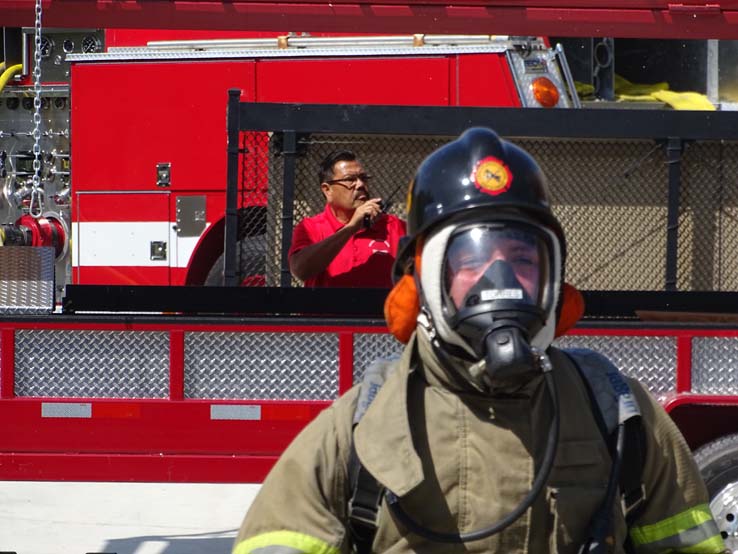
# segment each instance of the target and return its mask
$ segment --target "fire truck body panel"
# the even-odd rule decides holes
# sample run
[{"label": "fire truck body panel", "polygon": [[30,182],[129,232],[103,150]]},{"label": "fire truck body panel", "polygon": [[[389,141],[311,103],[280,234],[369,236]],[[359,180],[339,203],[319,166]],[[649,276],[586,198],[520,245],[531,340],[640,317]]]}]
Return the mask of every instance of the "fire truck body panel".
[{"label": "fire truck body panel", "polygon": [[[380,321],[356,325],[296,322],[267,324],[201,318],[184,321],[179,317],[133,318],[58,315],[40,320],[2,317],[0,337],[0,416],[5,423],[0,461],[0,490],[12,512],[0,524],[6,546],[32,554],[45,553],[50,532],[57,547],[70,551],[120,551],[122,542],[156,552],[228,551],[235,529],[260,483],[292,437],[336,396],[350,387],[356,376],[373,358],[398,353],[401,346],[387,334]],[[558,340],[560,346],[598,347],[628,373],[646,382],[680,425],[691,447],[738,431],[738,383],[723,370],[735,353],[736,329],[658,329],[635,325],[628,327],[583,327]],[[220,513],[191,523],[175,509],[177,502],[190,503],[185,512],[198,515],[203,504]],[[74,494],[61,507],[56,499],[68,492],[63,483],[74,482]],[[44,522],[45,533],[29,533],[29,523],[36,518]],[[37,481],[17,490],[11,481]],[[49,516],[63,508],[65,518]],[[218,487],[230,483],[234,491]],[[158,541],[158,551],[148,541]],[[152,520],[160,523],[149,531]],[[160,520],[162,507],[168,516]]]},{"label": "fire truck body panel", "polygon": [[[197,64],[157,62],[129,64],[119,63],[73,64],[71,68],[72,105],[71,125],[76,135],[72,155],[74,192],[95,191],[161,191],[163,187],[157,187],[156,163],[171,162],[170,186],[166,190],[186,191],[223,190],[226,173],[223,153],[226,147],[224,97],[229,87],[244,90],[242,100],[254,100],[255,63],[250,61],[203,61]],[[100,163],[103,156],[114,156],[114,163]],[[197,155],[192,155],[193,144],[197,149]]]},{"label": "fire truck body panel", "polygon": [[[199,284],[214,262],[212,254],[198,252],[202,244],[211,249],[215,239],[204,238],[224,214],[224,187],[226,171],[225,98],[229,87],[242,90],[241,101],[415,105],[508,106],[534,105],[528,86],[538,76],[550,76],[563,91],[563,77],[557,73],[555,55],[538,43],[538,50],[524,59],[503,39],[475,46],[390,47],[360,44],[353,48],[322,47],[275,50],[276,39],[270,39],[259,49],[203,49],[164,44],[141,48],[111,48],[108,53],[70,55],[72,100],[71,123],[75,138],[72,154],[72,232],[75,237],[72,260],[72,282],[83,284]],[[205,198],[205,205],[193,215],[197,232],[182,232],[188,226],[181,208],[183,194]],[[257,189],[249,195],[249,206],[266,206],[266,182],[244,177],[242,186]],[[558,105],[569,105],[563,93]],[[112,155],[116,163],[100,162]],[[141,90],[150,91],[142,99]]]},{"label": "fire truck body panel", "polygon": [[[72,65],[72,81],[75,91],[70,124],[78,133],[71,156],[74,168],[72,215],[74,240],[72,266],[73,282],[95,284],[185,284],[188,266],[202,234],[224,212],[225,147],[223,99],[228,88],[242,88],[244,100],[253,99],[254,63],[238,61],[204,61],[198,64],[166,63]],[[197,197],[203,206],[191,218],[198,230],[190,233],[184,227],[181,205],[184,197]],[[168,185],[163,187],[157,170],[160,164],[166,164]],[[151,89],[149,101],[137,100],[142,89],[141,82]],[[101,163],[108,153],[113,153],[117,163]],[[172,131],[172,121],[181,126],[180,131]]]},{"label": "fire truck body panel", "polygon": [[[404,59],[395,58],[298,60],[280,61],[264,60],[257,64],[256,79],[256,102],[300,102],[333,104],[350,102],[356,104],[421,105],[465,105],[517,107],[521,105],[504,55],[470,54],[457,56]],[[290,77],[285,84],[285,75]]]},{"label": "fire truck body panel", "polygon": [[[93,284],[104,284],[112,282],[156,284],[170,281],[170,264],[175,264],[179,248],[174,251],[172,256],[156,255],[153,251],[157,245],[180,244],[177,240],[171,240],[171,226],[169,222],[170,193],[153,192],[111,193],[82,193],[75,195],[72,232],[74,237],[72,253],[73,275],[75,281]],[[117,214],[111,217],[111,211]]]},{"label": "fire truck body panel", "polygon": [[[377,358],[398,355],[403,346],[388,334],[381,321],[341,322],[319,319],[311,322],[301,318],[242,321],[220,317],[63,315],[0,319],[0,417],[5,421],[0,459],[0,479],[204,482],[260,482],[275,460],[301,428],[358,380],[367,365]],[[680,424],[692,449],[719,437],[738,431],[738,377],[724,371],[738,348],[738,330],[732,328],[668,327],[631,323],[577,328],[556,341],[556,346],[593,348],[608,356],[622,371],[641,380]]]}]

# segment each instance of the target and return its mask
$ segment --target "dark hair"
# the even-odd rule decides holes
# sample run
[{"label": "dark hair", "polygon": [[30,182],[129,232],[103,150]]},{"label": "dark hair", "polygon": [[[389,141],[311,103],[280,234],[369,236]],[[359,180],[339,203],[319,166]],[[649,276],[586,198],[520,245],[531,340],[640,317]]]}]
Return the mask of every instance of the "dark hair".
[{"label": "dark hair", "polygon": [[333,168],[336,163],[343,161],[356,161],[357,157],[354,152],[347,150],[336,150],[327,155],[320,164],[319,173],[319,184],[332,180],[334,175]]}]

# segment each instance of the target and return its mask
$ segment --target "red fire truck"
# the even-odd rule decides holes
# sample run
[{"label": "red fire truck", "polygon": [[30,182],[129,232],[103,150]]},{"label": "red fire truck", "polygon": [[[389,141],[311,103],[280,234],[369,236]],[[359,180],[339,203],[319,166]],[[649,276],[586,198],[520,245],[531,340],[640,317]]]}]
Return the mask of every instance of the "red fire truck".
[{"label": "red fire truck", "polygon": [[[485,37],[486,44],[464,45],[460,37],[408,35],[400,45],[391,37],[326,40],[321,46],[317,36],[264,37],[233,43],[234,35],[200,36],[201,43],[161,43],[165,36],[152,36],[156,44],[78,29],[143,24],[120,4],[81,5],[77,11],[53,2],[44,6],[49,25],[68,28],[40,47],[51,72],[55,66],[62,75],[43,84],[44,156],[44,198],[53,202],[38,213],[39,192],[33,180],[33,78],[2,91],[0,147],[7,145],[2,212],[8,236],[20,242],[53,245],[57,283],[73,301],[65,313],[43,314],[11,304],[0,319],[0,416],[6,423],[0,436],[0,481],[81,481],[259,483],[291,438],[333,399],[353,385],[372,358],[399,350],[377,315],[336,314],[267,306],[268,302],[300,303],[301,290],[241,289],[229,292],[231,301],[250,308],[226,318],[224,308],[186,310],[176,303],[141,313],[134,301],[110,301],[145,293],[163,298],[171,292],[141,285],[188,285],[204,282],[218,256],[205,243],[222,245],[226,171],[226,88],[239,88],[242,101],[271,114],[276,102],[426,105],[424,116],[435,117],[432,106],[458,106],[452,117],[466,118],[465,106],[525,106],[532,79],[545,77],[558,86],[560,102],[568,102],[564,77],[554,71],[556,52],[538,40]],[[732,370],[738,334],[726,307],[707,308],[709,293],[691,292],[669,296],[672,311],[685,296],[690,310],[721,312],[708,322],[586,321],[561,340],[562,344],[590,346],[610,355],[623,369],[648,383],[696,450],[713,496],[713,510],[732,549],[736,546],[738,390]],[[224,18],[220,2],[200,2],[197,18],[176,2],[135,3],[149,25],[280,30],[284,22],[273,9],[312,31],[424,32],[538,32],[563,36],[608,31],[620,35],[735,37],[734,12],[710,5],[638,4],[608,9],[587,1],[565,6],[552,0],[539,6],[414,4],[234,3],[235,16]],[[645,154],[635,149],[639,163],[657,151],[666,157],[654,172],[671,176],[686,142],[705,140],[721,141],[720,169],[730,166],[729,147],[737,127],[730,114],[679,118],[663,128],[656,112],[562,111],[573,125],[592,122],[586,145],[569,137],[560,148],[574,148],[594,161],[603,136],[620,140],[639,119],[654,129]],[[615,206],[614,191],[628,191],[627,178],[599,183],[593,177],[588,197],[573,189],[560,201],[564,217],[576,222],[594,214],[595,223],[637,235],[630,245],[633,260],[621,248],[612,257],[627,258],[639,274],[632,289],[648,289],[638,263],[653,257],[667,265],[666,288],[702,280],[696,270],[684,276],[667,246],[655,244],[629,227],[625,215],[636,210],[640,227],[655,218],[673,227],[672,210],[649,200],[645,187],[631,187],[638,198],[626,206]],[[615,301],[666,316],[659,296],[598,281],[573,263],[581,288],[614,288]],[[300,128],[254,126],[239,147],[270,169],[284,169],[267,148],[254,155],[253,145],[266,141],[283,154],[288,149],[276,139]],[[282,214],[269,211],[271,180],[259,173],[249,207],[261,208],[268,223]],[[21,0],[0,8],[7,24],[33,25],[31,5]],[[611,148],[607,157],[629,178],[637,164]],[[557,110],[529,110],[542,129],[565,124],[548,116]],[[697,224],[704,212],[689,204],[691,241],[706,231]],[[24,273],[3,282],[5,292],[32,286]],[[5,247],[5,265],[30,258]],[[217,291],[196,293],[188,286],[183,293],[218,302]],[[600,274],[615,282],[619,274],[603,261]],[[38,265],[49,268],[49,251],[40,249]],[[318,149],[322,134],[312,133],[309,145]],[[505,115],[496,112],[496,126],[505,130]],[[72,55],[56,64],[58,47]],[[559,167],[561,183],[574,167]],[[607,244],[608,234],[599,232],[595,241]],[[668,230],[664,242],[680,240]],[[328,23],[322,9],[338,16]],[[594,234],[591,223],[581,234]]]},{"label": "red fire truck", "polygon": [[[35,189],[30,181],[31,140],[6,139],[8,182],[5,189],[10,221],[18,221],[16,228],[6,227],[7,243],[54,244],[59,256],[57,278],[60,288],[69,275],[72,283],[162,285],[203,284],[222,251],[226,139],[224,122],[226,90],[239,87],[244,101],[275,102],[535,107],[565,108],[571,105],[562,52],[546,46],[541,39],[477,36],[368,36],[320,37],[286,36],[270,38],[149,41],[144,47],[117,46],[136,39],[120,30],[108,33],[52,32],[43,37],[41,67],[49,67],[51,78],[64,76],[55,63],[62,52],[69,78],[70,97],[53,97],[57,102],[41,111],[60,136],[45,138],[41,154],[53,171],[40,185],[52,190],[42,193],[44,218],[23,218]],[[253,192],[239,207],[264,228],[267,183],[250,181]],[[15,132],[33,125],[29,110],[5,111]],[[100,164],[102,153],[117,158],[117,163]],[[71,150],[69,127],[74,129]]]}]

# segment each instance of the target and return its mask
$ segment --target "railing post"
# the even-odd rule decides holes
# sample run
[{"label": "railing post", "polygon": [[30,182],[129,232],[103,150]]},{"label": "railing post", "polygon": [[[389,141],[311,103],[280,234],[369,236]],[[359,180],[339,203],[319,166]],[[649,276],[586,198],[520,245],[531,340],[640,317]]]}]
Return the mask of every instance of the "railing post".
[{"label": "railing post", "polygon": [[280,287],[290,287],[292,282],[288,259],[288,252],[292,238],[294,215],[294,201],[296,166],[297,143],[296,132],[292,130],[285,130],[283,135],[282,154],[284,160],[283,175],[283,191],[282,224],[280,278]]},{"label": "railing post", "polygon": [[237,204],[238,192],[239,137],[240,131],[240,97],[241,91],[237,89],[229,89],[228,94],[227,125],[227,175],[226,204],[224,224],[224,263],[223,286],[236,286],[240,284],[237,278],[237,266],[236,253],[238,236],[238,208]]},{"label": "railing post", "polygon": [[666,143],[666,153],[668,172],[668,193],[666,251],[665,284],[665,291],[677,291],[678,232],[679,228],[679,215],[681,180],[681,166],[683,146],[682,138],[675,137],[669,137]]}]

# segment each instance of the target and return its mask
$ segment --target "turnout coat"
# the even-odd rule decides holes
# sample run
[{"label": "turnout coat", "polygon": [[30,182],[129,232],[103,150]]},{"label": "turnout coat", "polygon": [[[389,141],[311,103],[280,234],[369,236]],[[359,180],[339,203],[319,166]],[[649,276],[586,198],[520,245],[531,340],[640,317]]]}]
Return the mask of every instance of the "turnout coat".
[{"label": "turnout coat", "polygon": [[[377,480],[399,497],[403,511],[429,529],[447,533],[477,531],[505,517],[528,493],[542,460],[553,412],[542,376],[517,389],[483,393],[463,384],[440,365],[423,333],[414,335],[394,369],[355,428],[353,422],[360,387],[354,387],[325,410],[293,441],[270,473],[244,519],[234,547],[234,554],[342,554],[352,552],[352,540],[347,528],[348,501],[351,495],[348,471],[352,440],[361,462]],[[544,488],[531,507],[515,523],[494,536],[463,544],[434,543],[412,533],[394,519],[383,500],[372,552],[399,554],[503,553],[508,554],[576,553],[585,538],[590,519],[604,499],[611,463],[607,445],[594,417],[586,386],[570,359],[552,347],[549,352],[561,407],[560,434],[554,466]],[[612,553],[624,553],[628,535],[636,553],[682,552],[712,554],[725,549],[707,504],[707,494],[687,444],[664,410],[637,381],[627,379],[641,409],[647,450],[642,474],[646,501],[631,529],[627,529],[619,501],[612,508]]]}]

